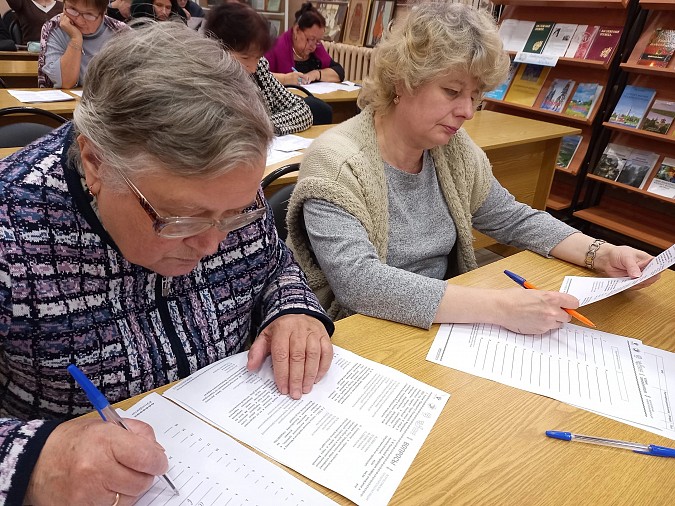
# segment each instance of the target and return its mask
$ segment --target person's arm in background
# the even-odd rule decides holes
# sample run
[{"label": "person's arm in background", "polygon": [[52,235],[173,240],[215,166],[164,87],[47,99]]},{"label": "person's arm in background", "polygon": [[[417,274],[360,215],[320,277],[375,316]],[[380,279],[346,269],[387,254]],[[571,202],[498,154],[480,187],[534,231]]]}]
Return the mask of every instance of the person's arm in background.
[{"label": "person's arm in background", "polygon": [[262,57],[259,62],[255,74],[255,78],[258,83],[271,115],[271,119],[277,133],[283,135],[305,130],[312,126],[313,118],[311,110],[301,97],[292,93],[281,84],[269,71],[269,66],[266,59]]},{"label": "person's arm in background", "polygon": [[[271,354],[276,386],[282,394],[288,394],[295,399],[299,399],[303,393],[309,393],[316,382],[320,381],[328,370],[332,361],[333,353],[330,337],[334,330],[334,326],[308,285],[304,275],[285,243],[278,238],[271,208],[266,202],[267,214],[260,225],[255,224],[265,251],[259,255],[260,265],[251,267],[265,270],[267,282],[255,309],[259,323],[258,327],[259,333],[249,351],[247,366],[249,370],[258,370],[262,365],[266,356]],[[260,198],[264,197],[260,189]]]},{"label": "person's arm in background", "polygon": [[[319,80],[319,81],[330,82],[342,82],[345,77],[345,72],[343,67],[329,56],[322,44],[318,44],[314,52],[315,56],[321,61],[331,59],[327,67],[320,70],[320,76],[316,75],[316,79],[311,79],[311,82]],[[315,77],[316,72],[314,71],[307,73]]]},{"label": "person's arm in background", "polygon": [[63,52],[59,61],[60,65],[61,85],[55,87],[68,88],[73,88],[78,84],[81,64],[83,39],[82,34],[72,22],[68,16],[62,13],[60,21],[60,27],[70,39]]}]

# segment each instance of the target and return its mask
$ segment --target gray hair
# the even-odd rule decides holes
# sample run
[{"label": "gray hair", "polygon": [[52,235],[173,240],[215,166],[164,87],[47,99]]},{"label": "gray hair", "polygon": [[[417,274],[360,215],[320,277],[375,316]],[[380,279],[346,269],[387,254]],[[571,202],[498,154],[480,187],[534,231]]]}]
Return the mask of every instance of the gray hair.
[{"label": "gray hair", "polygon": [[358,101],[360,107],[371,105],[378,113],[384,113],[389,109],[396,94],[396,87],[401,86],[411,93],[421,86],[451,72],[464,72],[478,81],[481,92],[492,90],[506,78],[510,60],[503,48],[494,19],[487,13],[462,4],[434,3],[416,4],[405,21],[395,24],[391,32],[386,33],[374,51],[374,67],[369,77],[365,79]]},{"label": "gray hair", "polygon": [[[130,174],[139,174],[158,164],[175,175],[209,178],[218,176],[237,166],[253,166],[266,158],[267,148],[273,134],[272,127],[257,86],[239,63],[223,50],[217,41],[205,38],[181,23],[162,22],[123,32],[112,39],[92,60],[87,69],[82,99],[74,113],[75,131],[89,139],[102,162]],[[75,153],[70,153],[81,173],[79,151],[73,143]]]}]

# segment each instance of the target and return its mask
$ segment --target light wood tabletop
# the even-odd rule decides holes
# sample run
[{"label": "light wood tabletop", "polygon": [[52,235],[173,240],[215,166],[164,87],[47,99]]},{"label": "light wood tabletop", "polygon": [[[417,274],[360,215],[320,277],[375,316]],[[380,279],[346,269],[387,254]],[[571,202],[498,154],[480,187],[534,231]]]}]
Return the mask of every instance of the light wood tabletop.
[{"label": "light wood tabletop", "polygon": [[[563,442],[546,438],[543,432],[554,429],[672,447],[673,441],[552,399],[520,390],[432,363],[425,359],[438,327],[434,325],[430,331],[358,315],[337,322],[333,343],[374,361],[393,367],[417,379],[450,393],[451,397],[392,499],[390,505],[557,505],[670,505],[675,494],[674,460],[641,455],[618,449]],[[675,272],[668,270],[658,283],[641,291],[627,291],[585,307],[582,312],[597,324],[599,330],[637,338],[652,346],[675,351],[675,320],[672,309],[675,305]],[[589,275],[588,271],[553,259],[545,259],[533,253],[523,252],[452,279],[452,284],[509,289],[514,283],[502,273],[504,269],[511,269],[544,289],[558,290],[565,275]],[[342,497],[290,471],[341,504],[353,504]],[[118,404],[125,408],[136,402],[140,396]]]},{"label": "light wood tabletop", "polygon": [[[68,90],[61,90],[72,96],[74,100],[51,102],[27,103],[23,103],[8,93],[8,89],[0,89],[0,108],[25,106],[41,108],[42,109],[47,110],[68,118],[72,118],[73,112],[79,101],[79,97]],[[45,89],[37,88],[15,88],[27,91],[45,91]]]},{"label": "light wood tabletop", "polygon": [[26,50],[19,50],[17,51],[0,51],[0,60],[30,60],[37,61],[39,56],[39,52],[30,52]]}]

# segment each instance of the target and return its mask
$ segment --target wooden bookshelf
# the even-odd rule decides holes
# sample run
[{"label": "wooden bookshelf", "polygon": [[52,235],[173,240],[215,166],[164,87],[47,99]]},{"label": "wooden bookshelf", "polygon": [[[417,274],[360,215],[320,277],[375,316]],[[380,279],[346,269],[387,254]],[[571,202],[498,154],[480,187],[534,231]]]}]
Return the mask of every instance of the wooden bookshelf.
[{"label": "wooden bookshelf", "polygon": [[[671,0],[666,4],[659,2],[640,2],[640,6],[659,10],[640,13],[645,21],[640,35],[624,63],[620,65],[619,87],[609,102],[602,128],[605,132],[603,145],[598,147],[604,149],[608,143],[612,143],[659,154],[659,158],[640,189],[593,174],[591,166],[586,178],[589,183],[589,192],[581,207],[572,215],[591,224],[600,226],[661,249],[665,249],[675,243],[675,199],[662,196],[647,191],[664,157],[675,158],[675,123],[671,124],[665,135],[609,122],[608,120],[626,85],[646,87],[656,90],[655,100],[675,101],[675,61],[671,60],[666,68],[644,66],[637,63],[656,28],[675,29],[675,3]],[[593,160],[594,167],[598,160]]]},{"label": "wooden bookshelf", "polygon": [[[567,169],[557,168],[546,207],[556,211],[567,211],[567,218],[571,215],[572,210],[583,190],[584,176],[598,136],[608,98],[614,85],[614,78],[632,22],[629,6],[632,1],[634,10],[636,0],[581,1],[559,0],[496,0],[494,4],[504,5],[500,20],[511,19],[531,21],[549,21],[582,25],[613,26],[623,27],[622,36],[610,60],[604,61],[559,57],[556,66],[551,69],[532,106],[511,103],[503,100],[485,99],[485,108],[505,113],[533,118],[544,121],[581,128],[582,140]],[[575,81],[575,85],[567,100],[568,103],[580,83],[598,83],[604,87],[588,118],[578,118],[559,112],[540,109],[554,79],[567,79]]]}]

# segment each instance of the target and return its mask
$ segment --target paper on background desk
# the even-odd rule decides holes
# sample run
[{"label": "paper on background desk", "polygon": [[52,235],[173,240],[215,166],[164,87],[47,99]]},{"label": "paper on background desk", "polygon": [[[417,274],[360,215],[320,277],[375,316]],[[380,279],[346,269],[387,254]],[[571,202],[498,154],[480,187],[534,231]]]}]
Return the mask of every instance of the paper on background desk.
[{"label": "paper on background desk", "polygon": [[637,278],[622,277],[620,278],[605,278],[570,276],[566,276],[563,281],[560,291],[575,296],[580,302],[580,306],[582,306],[604,299],[629,288],[641,282],[646,280],[668,268],[675,263],[675,244],[657,256],[644,268],[641,276]]},{"label": "paper on background desk", "polygon": [[270,165],[278,163],[294,157],[302,155],[302,153],[298,151],[283,151],[268,149],[266,165]]},{"label": "paper on background desk", "polygon": [[117,410],[122,416],[142,420],[153,427],[157,441],[165,448],[169,463],[168,475],[181,494],[175,496],[164,480],[157,478],[154,484],[135,504],[139,506],[184,505],[240,505],[273,504],[293,506],[336,506],[335,502],[287,472],[158,394],[152,392],[126,411]]},{"label": "paper on background desk", "polygon": [[443,324],[440,328],[427,356],[429,361],[524,390],[543,395],[607,416],[639,426],[654,433],[675,439],[675,353],[645,346],[641,341],[570,324],[540,335],[525,335],[512,332],[500,326],[488,324]]},{"label": "paper on background desk", "polygon": [[8,93],[23,103],[34,103],[51,102],[75,100],[75,97],[64,92],[56,89],[40,91],[31,91],[8,89]]},{"label": "paper on background desk", "polygon": [[275,136],[271,145],[271,149],[275,151],[281,151],[290,152],[308,148],[312,144],[313,139],[304,138],[296,135],[288,134],[290,135]]},{"label": "paper on background desk", "polygon": [[236,438],[252,446],[316,482],[341,494],[359,505],[387,505],[449,398],[449,394],[429,386],[393,369],[363,358],[335,346],[333,362],[326,376],[298,401],[280,394],[275,386],[269,357],[258,374],[246,371],[247,353],[242,353],[222,360],[195,373],[167,391],[164,395]]},{"label": "paper on background desk", "polygon": [[321,94],[330,93],[336,91],[344,91],[348,92],[360,90],[361,87],[350,81],[344,81],[340,83],[322,82],[315,82],[301,86],[314,94]]},{"label": "paper on background desk", "polygon": [[83,90],[69,90],[69,92],[81,98],[83,94]]}]

